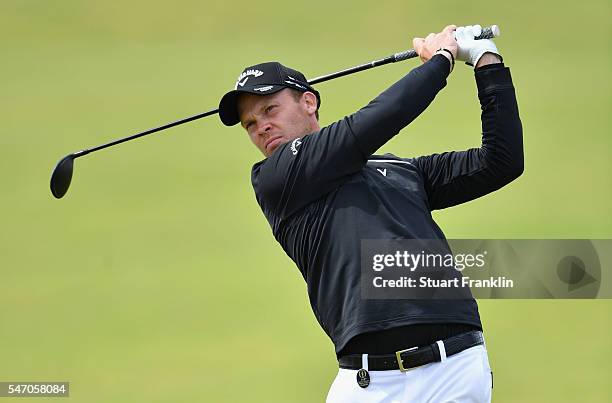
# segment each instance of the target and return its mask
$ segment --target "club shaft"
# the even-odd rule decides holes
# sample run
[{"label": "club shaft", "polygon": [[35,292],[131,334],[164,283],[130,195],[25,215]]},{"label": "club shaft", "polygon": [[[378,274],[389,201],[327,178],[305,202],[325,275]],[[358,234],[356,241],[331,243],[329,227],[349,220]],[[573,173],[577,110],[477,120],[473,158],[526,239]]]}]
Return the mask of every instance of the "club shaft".
[{"label": "club shaft", "polygon": [[[350,68],[333,73],[308,80],[308,83],[312,85],[319,83],[365,70],[387,64],[401,61],[417,57],[418,55],[414,49],[410,49],[403,52],[396,53],[382,59],[376,60]],[[490,39],[499,36],[499,28],[495,25],[483,28],[481,35],[475,38],[476,40],[485,39]]]},{"label": "club shaft", "polygon": [[[333,73],[308,80],[311,85],[331,80],[340,77],[387,64],[414,58],[418,56],[414,49],[409,50],[397,53],[384,58]],[[219,109],[213,109],[206,112],[198,114],[185,118],[154,128],[149,129],[139,133],[88,149],[84,149],[71,155],[75,158],[97,151],[150,134],[202,118],[218,113]],[[499,28],[495,25],[482,29],[482,34],[474,39],[490,39],[499,36]]]},{"label": "club shaft", "polygon": [[125,142],[130,141],[143,136],[163,130],[195,120],[218,113],[218,109],[214,109],[209,111],[178,120],[158,127],[149,129],[139,133],[98,146],[80,151],[73,154],[75,158],[109,147]]}]

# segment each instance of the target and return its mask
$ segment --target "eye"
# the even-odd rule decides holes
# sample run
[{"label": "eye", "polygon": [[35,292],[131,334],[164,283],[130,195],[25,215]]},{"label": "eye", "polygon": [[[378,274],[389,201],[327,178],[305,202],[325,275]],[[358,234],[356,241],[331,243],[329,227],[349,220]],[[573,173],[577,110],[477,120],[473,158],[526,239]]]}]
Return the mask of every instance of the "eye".
[{"label": "eye", "polygon": [[265,112],[268,113],[274,108],[278,105],[268,105],[270,106],[266,107]]}]

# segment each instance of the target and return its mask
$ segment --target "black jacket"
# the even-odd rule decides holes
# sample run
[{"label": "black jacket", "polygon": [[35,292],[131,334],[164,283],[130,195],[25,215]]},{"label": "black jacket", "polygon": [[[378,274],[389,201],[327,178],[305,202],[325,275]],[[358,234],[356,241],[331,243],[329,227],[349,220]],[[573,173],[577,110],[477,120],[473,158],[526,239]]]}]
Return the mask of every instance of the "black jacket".
[{"label": "black jacket", "polygon": [[319,322],[334,343],[337,352],[356,334],[419,323],[465,323],[481,327],[477,305],[474,298],[450,302],[443,300],[367,300],[360,297],[360,240],[365,239],[445,239],[444,234],[432,218],[431,211],[456,205],[479,197],[505,186],[523,172],[522,128],[509,69],[502,64],[489,65],[476,70],[475,74],[482,111],[482,147],[413,158],[399,158],[389,154],[377,156],[372,154],[424,111],[445,84],[450,65],[445,56],[438,55],[413,70],[357,112],[311,134],[278,147],[270,157],[253,165],[252,181],[258,202],[271,226],[274,236],[298,267],[307,283],[311,306]]}]

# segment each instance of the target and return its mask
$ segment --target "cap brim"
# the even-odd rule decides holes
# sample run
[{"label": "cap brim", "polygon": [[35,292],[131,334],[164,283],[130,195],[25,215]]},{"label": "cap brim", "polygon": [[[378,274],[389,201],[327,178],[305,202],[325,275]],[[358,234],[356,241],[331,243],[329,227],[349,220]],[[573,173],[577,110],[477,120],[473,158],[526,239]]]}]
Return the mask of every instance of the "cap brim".
[{"label": "cap brim", "polygon": [[243,88],[230,91],[223,96],[219,105],[219,115],[223,124],[227,126],[232,126],[240,122],[240,120],[237,108],[237,102],[240,95],[246,93],[258,95],[268,95],[279,91],[287,87],[280,85],[268,85],[262,84],[247,88]]}]

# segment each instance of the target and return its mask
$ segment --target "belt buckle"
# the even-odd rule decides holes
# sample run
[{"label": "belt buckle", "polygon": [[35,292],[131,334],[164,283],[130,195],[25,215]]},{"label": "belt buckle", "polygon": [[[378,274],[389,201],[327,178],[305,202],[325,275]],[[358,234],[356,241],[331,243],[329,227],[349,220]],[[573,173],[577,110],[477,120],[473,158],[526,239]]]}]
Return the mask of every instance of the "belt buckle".
[{"label": "belt buckle", "polygon": [[394,354],[396,354],[396,359],[398,363],[400,371],[403,372],[405,372],[412,368],[404,368],[403,363],[401,356],[402,353],[412,351],[418,349],[418,346],[413,347],[408,349],[398,351]]}]

